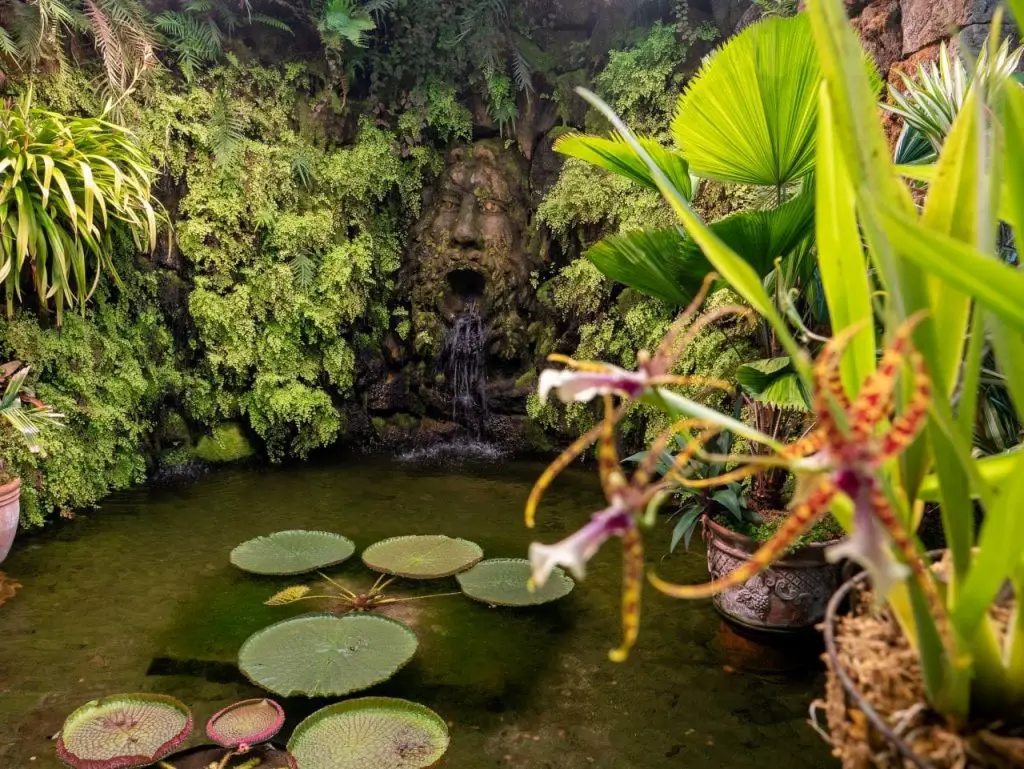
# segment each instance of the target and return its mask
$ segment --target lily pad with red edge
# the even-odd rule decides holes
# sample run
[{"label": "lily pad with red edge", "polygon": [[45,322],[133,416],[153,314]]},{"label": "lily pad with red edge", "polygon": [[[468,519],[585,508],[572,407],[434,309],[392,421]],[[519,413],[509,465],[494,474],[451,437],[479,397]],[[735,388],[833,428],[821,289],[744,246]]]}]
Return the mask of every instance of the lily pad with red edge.
[{"label": "lily pad with red edge", "polygon": [[367,697],[336,703],[315,712],[297,726],[287,746],[302,769],[423,769],[437,765],[449,746],[448,726],[439,715],[423,705],[402,699],[383,697]]},{"label": "lily pad with red edge", "polygon": [[189,709],[175,698],[159,694],[139,693],[115,695],[86,703],[68,716],[57,741],[57,754],[64,763],[74,769],[134,769],[155,763],[179,747],[191,733],[193,722]]},{"label": "lily pad with red edge", "polygon": [[225,747],[236,748],[241,745],[255,745],[269,741],[280,731],[285,719],[284,711],[278,703],[266,698],[257,698],[234,703],[214,714],[209,720],[206,727],[206,734],[216,743]]},{"label": "lily pad with red edge", "polygon": [[[228,759],[224,769],[240,769],[257,757],[261,761],[256,769],[298,769],[298,765],[294,758],[284,749],[265,742],[244,753],[240,753]],[[164,759],[163,762],[174,769],[208,769],[212,763],[215,767],[231,749],[207,744],[180,751]]]}]

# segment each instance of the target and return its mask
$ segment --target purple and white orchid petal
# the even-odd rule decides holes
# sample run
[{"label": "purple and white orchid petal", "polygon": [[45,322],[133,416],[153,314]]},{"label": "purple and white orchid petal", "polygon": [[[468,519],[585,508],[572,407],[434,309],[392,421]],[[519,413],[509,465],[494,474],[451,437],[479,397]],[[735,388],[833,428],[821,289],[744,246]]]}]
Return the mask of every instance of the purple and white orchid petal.
[{"label": "purple and white orchid petal", "polygon": [[868,573],[875,599],[878,603],[884,600],[893,586],[907,578],[910,570],[894,558],[889,549],[889,537],[875,515],[871,503],[872,483],[861,482],[853,499],[854,503],[853,531],[845,540],[829,548],[824,555],[832,563],[846,558],[860,564]]},{"label": "purple and white orchid petal", "polygon": [[563,402],[568,403],[575,401],[586,402],[600,395],[611,394],[620,394],[630,398],[638,398],[648,386],[648,378],[644,373],[633,372],[609,365],[607,371],[587,371],[546,369],[541,372],[538,383],[538,393],[541,400],[545,400],[553,389]]},{"label": "purple and white orchid petal", "polygon": [[589,522],[570,536],[552,545],[533,542],[529,549],[529,559],[532,567],[531,584],[537,587],[543,586],[556,566],[566,568],[578,581],[585,578],[586,564],[607,540],[615,536],[621,537],[636,524],[627,509],[620,504],[613,505],[594,514]]}]

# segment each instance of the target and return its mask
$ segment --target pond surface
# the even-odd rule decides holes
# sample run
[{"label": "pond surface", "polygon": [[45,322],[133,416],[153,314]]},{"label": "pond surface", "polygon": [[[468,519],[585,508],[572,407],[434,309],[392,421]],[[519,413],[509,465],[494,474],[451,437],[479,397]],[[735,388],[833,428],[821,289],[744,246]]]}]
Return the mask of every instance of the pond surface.
[{"label": "pond surface", "polygon": [[[237,648],[251,632],[310,607],[266,607],[261,601],[300,578],[261,578],[240,573],[227,562],[231,547],[253,536],[287,528],[325,529],[346,534],[361,548],[391,535],[441,533],[476,540],[489,556],[525,556],[532,535],[550,543],[573,531],[603,501],[593,472],[570,470],[554,485],[541,511],[536,534],[522,526],[522,504],[542,465],[524,462],[433,468],[386,460],[359,459],[297,468],[228,470],[181,489],[140,489],[109,498],[100,509],[52,532],[20,538],[2,569],[25,586],[0,612],[0,766],[4,769],[57,769],[51,738],[71,710],[90,699],[117,692],[146,691],[172,694],[192,706],[198,726],[191,743],[203,742],[201,726],[214,711],[235,700],[260,695],[233,667]],[[396,605],[397,616],[412,625],[421,641],[416,657],[397,677],[367,693],[404,697],[426,704],[451,723],[452,745],[441,766],[451,769],[518,767],[525,769],[744,769],[820,769],[835,766],[826,747],[805,723],[809,703],[822,690],[815,649],[756,647],[728,630],[708,602],[676,602],[647,589],[640,643],[626,664],[609,663],[606,654],[618,641],[619,549],[607,545],[570,597],[545,607],[519,610],[490,608],[459,595]],[[695,550],[662,563],[664,575],[694,582],[706,576],[703,554]],[[286,700],[287,730],[326,701]],[[670,525],[664,523],[647,540],[649,564],[666,554]],[[349,582],[370,584],[358,557],[329,572]],[[777,673],[795,659],[804,669]],[[454,580],[441,580],[443,590],[456,589]]]}]

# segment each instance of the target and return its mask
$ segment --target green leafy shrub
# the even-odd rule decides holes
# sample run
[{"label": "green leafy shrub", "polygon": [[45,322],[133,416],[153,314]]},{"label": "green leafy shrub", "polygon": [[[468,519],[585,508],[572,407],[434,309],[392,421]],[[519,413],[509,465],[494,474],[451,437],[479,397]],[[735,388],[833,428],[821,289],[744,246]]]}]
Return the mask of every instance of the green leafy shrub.
[{"label": "green leafy shrub", "polygon": [[123,241],[116,250],[121,255],[118,266],[124,278],[124,287],[115,294],[101,284],[96,302],[85,315],[68,314],[61,329],[43,327],[31,313],[18,312],[12,319],[0,322],[0,338],[5,356],[23,360],[31,366],[38,396],[65,415],[65,429],[47,431],[41,440],[48,456],[43,460],[18,442],[0,438],[0,454],[10,469],[23,477],[22,501],[25,523],[38,526],[51,510],[72,511],[93,505],[112,490],[125,488],[144,479],[146,471],[145,451],[159,405],[179,390],[183,382],[176,366],[171,336],[155,304],[156,276],[138,273],[122,256],[131,246]]}]

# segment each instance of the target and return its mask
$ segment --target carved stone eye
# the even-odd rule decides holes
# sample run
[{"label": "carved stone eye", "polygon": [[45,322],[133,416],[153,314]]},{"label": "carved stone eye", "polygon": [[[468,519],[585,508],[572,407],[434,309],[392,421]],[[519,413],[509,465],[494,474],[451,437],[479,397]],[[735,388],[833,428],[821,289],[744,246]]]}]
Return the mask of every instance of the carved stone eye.
[{"label": "carved stone eye", "polygon": [[482,211],[486,213],[499,213],[502,209],[501,205],[496,201],[489,199],[483,199],[479,201],[479,206]]}]

